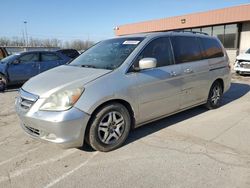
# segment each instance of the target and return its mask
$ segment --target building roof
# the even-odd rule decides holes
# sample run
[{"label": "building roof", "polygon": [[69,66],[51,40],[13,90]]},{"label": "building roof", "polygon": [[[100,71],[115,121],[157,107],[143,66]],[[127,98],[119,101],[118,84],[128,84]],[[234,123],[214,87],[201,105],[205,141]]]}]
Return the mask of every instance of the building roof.
[{"label": "building roof", "polygon": [[116,27],[115,34],[119,36],[124,35],[131,34],[148,32],[163,31],[167,31],[172,30],[189,28],[202,27],[213,25],[217,25],[242,22],[250,21],[250,4],[245,4],[247,5],[243,5],[232,7],[209,11],[205,12],[191,14],[180,16],[173,17],[154,20],[142,22],[123,25]]}]

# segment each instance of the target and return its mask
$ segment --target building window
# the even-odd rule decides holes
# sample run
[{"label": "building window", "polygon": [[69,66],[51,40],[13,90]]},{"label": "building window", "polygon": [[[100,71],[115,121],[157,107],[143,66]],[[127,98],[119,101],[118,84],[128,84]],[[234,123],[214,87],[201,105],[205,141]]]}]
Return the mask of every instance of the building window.
[{"label": "building window", "polygon": [[201,28],[193,28],[192,31],[195,32],[201,32]]},{"label": "building window", "polygon": [[225,29],[224,42],[224,47],[227,48],[236,48],[237,46],[237,37],[238,29],[237,24],[232,24],[230,25],[225,25]]},{"label": "building window", "polygon": [[206,33],[211,36],[212,36],[212,27],[204,27],[203,29],[202,27],[202,32]]},{"label": "building window", "polygon": [[224,25],[222,26],[214,26],[213,29],[212,35],[216,37],[224,44]]}]

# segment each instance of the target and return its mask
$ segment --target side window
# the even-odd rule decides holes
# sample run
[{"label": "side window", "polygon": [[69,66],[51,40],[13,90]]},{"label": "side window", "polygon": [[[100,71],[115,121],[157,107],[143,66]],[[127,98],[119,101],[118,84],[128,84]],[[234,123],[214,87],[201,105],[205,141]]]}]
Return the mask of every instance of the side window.
[{"label": "side window", "polygon": [[180,36],[176,36],[171,38],[172,44],[173,46],[176,63],[183,63],[188,62],[201,60],[202,58],[202,53],[200,47],[200,45],[196,37]]},{"label": "side window", "polygon": [[218,41],[216,39],[206,38],[201,38],[202,45],[204,49],[206,58],[210,58],[223,57],[224,55],[222,48]]},{"label": "side window", "polygon": [[24,63],[33,62],[39,61],[39,57],[37,53],[28,53],[30,54],[26,54],[20,57],[19,59],[20,63]]},{"label": "side window", "polygon": [[61,58],[55,54],[53,53],[42,53],[41,56],[41,61],[54,61],[61,60]]},{"label": "side window", "polygon": [[157,67],[160,67],[174,64],[174,61],[172,52],[171,45],[170,41],[168,37],[166,37],[162,38],[156,39],[149,44],[148,45],[139,56],[136,61],[136,62],[135,66],[138,67],[139,65],[139,60],[141,60],[143,58],[156,58],[157,60]]}]

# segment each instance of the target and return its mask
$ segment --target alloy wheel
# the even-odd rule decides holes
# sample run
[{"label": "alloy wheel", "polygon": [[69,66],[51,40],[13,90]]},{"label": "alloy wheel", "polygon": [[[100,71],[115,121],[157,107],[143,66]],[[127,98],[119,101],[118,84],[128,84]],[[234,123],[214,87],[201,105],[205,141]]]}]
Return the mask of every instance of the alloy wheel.
[{"label": "alloy wheel", "polygon": [[213,93],[211,97],[211,102],[215,105],[218,103],[221,97],[221,89],[220,85],[216,85],[213,89],[212,93]]},{"label": "alloy wheel", "polygon": [[116,111],[111,111],[113,112],[110,112],[105,115],[104,116],[100,122],[98,128],[98,136],[101,142],[108,145],[115,143],[122,135],[124,131],[125,126],[125,122],[123,117],[122,114]]}]

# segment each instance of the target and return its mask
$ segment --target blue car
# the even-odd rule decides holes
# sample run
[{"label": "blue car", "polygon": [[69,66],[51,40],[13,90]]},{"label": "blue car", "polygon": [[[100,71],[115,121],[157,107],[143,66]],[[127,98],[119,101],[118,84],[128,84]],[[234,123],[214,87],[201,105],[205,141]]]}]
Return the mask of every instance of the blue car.
[{"label": "blue car", "polygon": [[30,52],[25,52],[18,54],[12,55],[5,58],[0,61],[0,91],[4,91],[8,85],[20,84],[25,82],[26,81],[30,78],[40,73],[55,67],[65,64],[71,60],[71,58],[59,52],[39,51],[34,51]]}]

